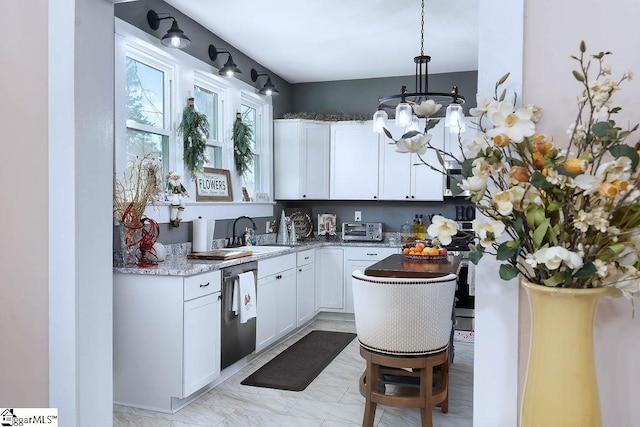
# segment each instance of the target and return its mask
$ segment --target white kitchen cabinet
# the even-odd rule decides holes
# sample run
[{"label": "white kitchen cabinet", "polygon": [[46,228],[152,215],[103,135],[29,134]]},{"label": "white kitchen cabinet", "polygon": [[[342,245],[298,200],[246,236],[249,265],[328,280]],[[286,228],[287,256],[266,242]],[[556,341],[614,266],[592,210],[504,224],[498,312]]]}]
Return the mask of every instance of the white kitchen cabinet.
[{"label": "white kitchen cabinet", "polygon": [[344,266],[343,259],[343,249],[334,247],[324,247],[316,249],[315,255],[316,283],[316,311],[342,311],[344,308],[344,295],[343,270]]},{"label": "white kitchen cabinet", "polygon": [[315,249],[302,251],[297,253],[296,291],[297,311],[297,328],[311,320],[315,313]]},{"label": "white kitchen cabinet", "polygon": [[330,146],[330,123],[293,119],[274,120],[274,174],[275,200],[295,200],[302,199],[317,200],[329,198]]},{"label": "white kitchen cabinet", "polygon": [[265,348],[276,340],[276,323],[277,301],[276,282],[275,278],[269,277],[258,279],[257,283],[256,332],[256,353]]},{"label": "white kitchen cabinet", "polygon": [[354,313],[353,297],[352,290],[352,272],[356,270],[363,271],[368,267],[392,254],[397,254],[400,252],[399,248],[383,247],[347,247],[344,251],[344,274],[345,304],[344,311],[347,313]]},{"label": "white kitchen cabinet", "polygon": [[175,412],[174,400],[185,398],[215,380],[220,374],[220,308],[221,271],[214,271],[189,277],[126,274],[114,273],[113,329],[114,375],[114,403],[164,412]]},{"label": "white kitchen cabinet", "polygon": [[257,304],[256,335],[256,353],[272,344],[296,328],[296,254],[289,254],[281,256],[258,261]]},{"label": "white kitchen cabinet", "polygon": [[282,272],[276,276],[276,290],[277,300],[276,307],[277,311],[276,316],[276,322],[277,340],[294,330],[297,326],[296,315],[296,274],[295,267]]},{"label": "white kitchen cabinet", "polygon": [[379,159],[378,146],[378,135],[373,132],[372,121],[354,122],[336,122],[331,124],[330,198],[337,200],[378,200],[378,163]]},{"label": "white kitchen cabinet", "polygon": [[[443,174],[430,168],[422,163],[416,154],[402,153],[396,152],[396,144],[384,134],[379,134],[380,156],[379,193],[380,200],[438,201],[443,201],[444,178]],[[444,148],[445,138],[444,121],[442,120],[434,127],[428,131],[432,136],[430,143],[435,147],[440,149]],[[435,150],[428,150],[422,157],[424,161],[442,171]],[[405,130],[390,124],[388,128],[396,140],[404,134]],[[424,121],[421,121],[421,128],[424,129]]]},{"label": "white kitchen cabinet", "polygon": [[220,374],[220,346],[217,340],[211,339],[211,330],[220,330],[221,308],[218,292],[185,302],[184,309],[184,392],[187,396],[213,381]]}]

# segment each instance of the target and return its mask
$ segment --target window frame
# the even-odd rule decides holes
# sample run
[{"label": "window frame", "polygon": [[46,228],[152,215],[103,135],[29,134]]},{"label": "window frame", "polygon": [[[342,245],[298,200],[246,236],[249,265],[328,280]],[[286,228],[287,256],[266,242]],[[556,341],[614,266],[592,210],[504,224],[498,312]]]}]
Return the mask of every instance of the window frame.
[{"label": "window frame", "polygon": [[[270,98],[266,99],[258,94],[242,90],[240,94],[240,104],[238,110],[240,112],[243,104],[256,110],[256,119],[257,125],[254,131],[255,151],[259,156],[259,165],[261,173],[260,178],[256,186],[256,193],[264,193],[268,194],[270,203],[273,200],[272,182],[273,180],[273,161],[272,126],[269,125],[273,123],[272,114],[272,106],[270,102]],[[244,179],[241,177],[239,182],[244,183]]]},{"label": "window frame", "polygon": [[221,148],[222,168],[230,169],[227,166],[228,160],[225,154],[229,149],[225,146],[224,130],[227,124],[225,120],[225,110],[228,104],[228,87],[221,84],[208,73],[195,69],[193,75],[193,82],[192,89],[195,94],[195,86],[200,87],[217,95],[217,112],[216,116],[217,124],[216,128],[217,134],[215,138],[210,135],[207,141],[207,146],[215,146]]},{"label": "window frame", "polygon": [[[175,98],[178,69],[178,65],[168,57],[160,52],[143,44],[128,39],[116,33],[115,66],[115,124],[115,142],[114,169],[115,173],[121,175],[127,170],[127,130],[132,129],[138,131],[160,135],[167,138],[166,152],[162,153],[163,157],[164,173],[176,170],[177,156],[174,119],[176,102]],[[126,90],[120,90],[126,86],[126,61],[127,57],[164,73],[163,91],[164,99],[163,128],[142,124],[128,118],[126,107]]]}]

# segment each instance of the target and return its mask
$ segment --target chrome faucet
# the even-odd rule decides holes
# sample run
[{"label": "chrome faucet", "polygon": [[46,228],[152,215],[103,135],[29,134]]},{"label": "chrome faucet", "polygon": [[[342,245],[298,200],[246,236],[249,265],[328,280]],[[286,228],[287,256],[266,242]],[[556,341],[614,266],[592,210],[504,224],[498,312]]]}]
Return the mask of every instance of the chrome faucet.
[{"label": "chrome faucet", "polygon": [[252,224],[253,231],[257,231],[257,227],[254,221],[251,217],[247,216],[241,216],[237,218],[236,218],[233,223],[233,233],[231,242],[229,243],[228,247],[233,247],[242,246],[242,242],[238,240],[241,236],[236,236],[236,225],[239,220],[244,218],[249,220]]}]

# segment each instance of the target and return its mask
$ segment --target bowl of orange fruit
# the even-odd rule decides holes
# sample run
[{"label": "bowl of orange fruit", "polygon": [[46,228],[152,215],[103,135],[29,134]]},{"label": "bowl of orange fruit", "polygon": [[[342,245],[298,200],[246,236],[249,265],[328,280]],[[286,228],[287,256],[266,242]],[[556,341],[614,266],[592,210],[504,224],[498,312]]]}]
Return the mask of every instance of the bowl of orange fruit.
[{"label": "bowl of orange fruit", "polygon": [[414,243],[404,245],[402,252],[404,258],[409,260],[423,262],[446,261],[448,252],[446,248],[437,245],[427,241],[427,242],[418,241]]}]

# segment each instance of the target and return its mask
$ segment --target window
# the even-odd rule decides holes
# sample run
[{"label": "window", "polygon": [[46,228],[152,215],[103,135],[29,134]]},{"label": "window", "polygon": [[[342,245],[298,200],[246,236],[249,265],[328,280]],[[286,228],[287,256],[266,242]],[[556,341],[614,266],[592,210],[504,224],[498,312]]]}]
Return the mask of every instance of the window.
[{"label": "window", "polygon": [[268,144],[270,140],[267,136],[268,132],[265,129],[269,120],[265,116],[268,112],[268,105],[264,104],[262,100],[243,94],[241,104],[240,110],[243,122],[250,126],[253,132],[253,139],[251,145],[254,156],[250,169],[246,174],[242,176],[242,185],[246,190],[251,201],[265,201],[269,199],[268,192],[269,183],[264,175],[269,172]]},{"label": "window", "polygon": [[260,171],[259,154],[256,148],[256,139],[259,139],[256,123],[257,123],[257,118],[256,109],[243,104],[241,108],[242,121],[250,127],[253,135],[253,139],[251,142],[251,149],[254,154],[252,161],[252,163],[247,171],[242,177],[242,185],[248,192],[249,197],[253,200],[257,191],[256,185],[259,181]]},{"label": "window", "polygon": [[170,69],[133,51],[128,51],[126,55],[125,99],[126,113],[126,159],[128,164],[138,158],[149,155],[156,156],[161,160],[165,172],[169,171],[169,163],[170,117],[170,98],[171,76]]},{"label": "window", "polygon": [[194,88],[194,100],[195,108],[200,112],[206,114],[209,124],[209,139],[207,142],[206,155],[207,161],[204,166],[215,168],[223,168],[224,163],[223,158],[223,140],[221,135],[222,123],[222,114],[224,107],[224,88],[217,86],[215,82],[203,75],[196,72]]}]

